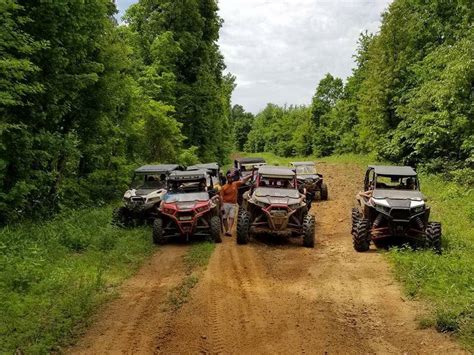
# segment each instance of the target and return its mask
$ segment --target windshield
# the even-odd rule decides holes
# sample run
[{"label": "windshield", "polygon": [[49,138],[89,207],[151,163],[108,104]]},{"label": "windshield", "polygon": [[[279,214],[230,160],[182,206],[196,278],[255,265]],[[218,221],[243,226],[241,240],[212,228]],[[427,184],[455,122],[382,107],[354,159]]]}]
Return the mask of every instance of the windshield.
[{"label": "windshield", "polygon": [[165,187],[166,183],[165,181],[166,177],[164,174],[158,175],[154,175],[136,174],[133,179],[131,185],[132,188],[137,189],[160,189]]},{"label": "windshield", "polygon": [[301,175],[308,174],[316,174],[316,170],[315,166],[311,165],[299,165],[301,166],[296,166],[296,173]]},{"label": "windshield", "polygon": [[170,192],[172,193],[167,193],[164,198],[165,203],[184,202],[205,201],[209,201],[209,194],[206,192],[181,193],[174,193]]},{"label": "windshield", "polygon": [[407,177],[401,176],[386,176],[378,175],[376,179],[376,189],[383,189],[406,190],[418,190],[418,182],[416,178],[411,176]]},{"label": "windshield", "polygon": [[291,189],[295,188],[294,183],[293,185],[294,180],[293,178],[289,179],[281,178],[273,178],[261,176],[260,178],[259,187],[265,187],[280,188]]},{"label": "windshield", "polygon": [[300,197],[298,190],[292,189],[281,189],[258,187],[255,191],[255,196],[260,197],[279,197],[298,198]]}]

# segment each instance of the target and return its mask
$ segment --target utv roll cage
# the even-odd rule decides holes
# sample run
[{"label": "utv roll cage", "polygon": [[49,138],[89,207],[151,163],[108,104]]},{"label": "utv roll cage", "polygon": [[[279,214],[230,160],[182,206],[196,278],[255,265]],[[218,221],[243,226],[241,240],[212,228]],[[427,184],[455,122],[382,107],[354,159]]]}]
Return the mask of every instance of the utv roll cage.
[{"label": "utv roll cage", "polygon": [[213,177],[209,171],[205,170],[187,170],[185,171],[175,171],[170,174],[167,179],[167,187],[169,192],[174,193],[197,192],[209,192],[209,196],[213,196],[217,193],[214,187],[214,181],[218,179],[217,177]]},{"label": "utv roll cage", "polygon": [[[291,181],[292,186],[286,188],[297,188],[297,180],[295,171],[293,169],[289,168],[273,166],[261,166],[257,172],[257,176],[255,184],[256,187],[261,187],[265,179],[270,179],[275,180],[282,179]],[[274,187],[276,188],[283,187],[276,184],[267,187]]]},{"label": "utv roll cage", "polygon": [[364,184],[364,191],[372,190],[376,189],[393,188],[388,186],[385,184],[378,181],[378,177],[384,177],[391,178],[392,182],[401,182],[399,189],[404,189],[402,184],[404,178],[408,179],[412,179],[413,183],[413,187],[408,189],[413,190],[419,190],[420,186],[418,177],[416,171],[412,167],[408,166],[387,166],[369,165],[365,175]]}]

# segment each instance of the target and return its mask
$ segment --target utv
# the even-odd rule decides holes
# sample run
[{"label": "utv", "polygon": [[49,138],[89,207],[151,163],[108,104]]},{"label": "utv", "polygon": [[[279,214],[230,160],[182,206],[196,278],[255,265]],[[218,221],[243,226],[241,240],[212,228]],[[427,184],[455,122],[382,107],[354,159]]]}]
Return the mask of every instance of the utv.
[{"label": "utv", "polygon": [[[236,178],[241,178],[246,177],[250,175],[253,175],[255,170],[262,166],[266,165],[266,161],[262,158],[240,158],[235,160],[234,161],[234,167],[237,174],[235,174]],[[238,188],[238,197],[237,201],[239,206],[243,203],[243,194],[251,188],[254,179],[253,178],[245,184]]]},{"label": "utv", "polygon": [[[221,179],[222,175],[220,168],[220,166],[217,162],[213,162],[211,163],[198,164],[187,167],[186,171],[190,171],[203,170],[207,171],[209,175],[207,179],[213,178],[213,183],[214,187],[217,187],[223,184],[222,183]],[[224,183],[225,185],[225,180]]]},{"label": "utv", "polygon": [[124,205],[114,210],[112,220],[113,224],[124,227],[132,226],[136,223],[140,224],[146,222],[151,221],[157,216],[157,209],[161,201],[162,196],[166,193],[165,187],[166,183],[166,176],[173,171],[183,169],[178,165],[145,165],[135,170],[130,189],[126,191],[123,197]]},{"label": "utv", "polygon": [[187,242],[191,236],[201,236],[210,237],[215,243],[221,243],[221,233],[220,198],[216,191],[211,187],[214,180],[205,170],[196,170],[194,171],[176,171],[170,174],[167,180],[167,191],[159,208],[159,214],[153,223],[153,241],[157,244],[164,244],[170,237],[178,237],[185,238]]},{"label": "utv", "polygon": [[425,199],[419,188],[419,182],[417,174],[413,168],[406,166],[369,166],[365,175],[364,192],[360,192],[356,198],[356,207],[352,211],[352,232],[354,249],[359,252],[367,251],[372,240],[377,247],[385,246],[391,243],[397,243],[407,241],[413,245],[432,248],[439,252],[441,248],[441,224],[437,222],[429,222],[430,209],[425,203]]},{"label": "utv", "polygon": [[304,247],[314,247],[315,220],[313,216],[308,213],[305,197],[298,189],[295,170],[288,168],[264,166],[258,169],[254,186],[243,195],[243,202],[239,210],[237,222],[237,244],[247,244],[252,234],[262,233],[275,234],[281,234],[289,236],[302,236]]},{"label": "utv", "polygon": [[326,184],[324,183],[322,175],[317,173],[315,163],[311,162],[292,162],[291,165],[296,171],[298,182],[299,184],[304,186],[307,191],[313,198],[318,195],[321,200],[328,200],[328,189]]}]

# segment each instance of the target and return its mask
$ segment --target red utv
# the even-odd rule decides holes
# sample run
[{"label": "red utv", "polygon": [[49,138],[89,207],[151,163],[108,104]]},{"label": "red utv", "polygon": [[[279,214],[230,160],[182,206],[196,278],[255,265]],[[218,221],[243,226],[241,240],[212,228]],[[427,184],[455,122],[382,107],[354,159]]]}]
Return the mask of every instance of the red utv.
[{"label": "red utv", "polygon": [[153,241],[157,244],[164,244],[169,238],[176,237],[185,238],[188,242],[191,236],[199,236],[210,237],[210,239],[217,243],[221,243],[221,230],[222,226],[220,212],[220,197],[212,187],[213,182],[211,177],[206,171],[198,170],[196,171],[177,171],[170,174],[167,180],[168,190],[160,205],[158,217],[154,220],[153,227]]}]

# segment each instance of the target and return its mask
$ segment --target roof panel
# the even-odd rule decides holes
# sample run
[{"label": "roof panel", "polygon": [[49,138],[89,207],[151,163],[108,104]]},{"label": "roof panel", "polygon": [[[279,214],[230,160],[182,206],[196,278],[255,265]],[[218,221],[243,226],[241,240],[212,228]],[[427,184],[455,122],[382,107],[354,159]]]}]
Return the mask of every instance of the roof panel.
[{"label": "roof panel", "polygon": [[163,173],[168,172],[179,169],[180,167],[179,165],[173,164],[162,164],[160,165],[146,165],[142,166],[135,170],[135,173]]},{"label": "roof panel", "polygon": [[258,157],[252,157],[248,158],[240,158],[235,160],[241,164],[245,164],[260,163],[264,163],[266,162],[265,159]]},{"label": "roof panel", "polygon": [[375,169],[374,170],[377,175],[408,176],[416,176],[417,174],[415,170],[412,167],[408,166],[387,166],[369,165],[369,168]]},{"label": "roof panel", "polygon": [[262,175],[271,176],[293,176],[295,175],[295,171],[293,169],[285,167],[273,166],[263,166],[258,169],[258,173]]},{"label": "roof panel", "polygon": [[191,179],[189,180],[196,179],[201,179],[206,178],[207,174],[208,173],[204,170],[192,170],[188,171],[174,171],[169,175],[169,179],[172,180],[177,179],[175,180],[180,180]]},{"label": "roof panel", "polygon": [[201,169],[218,170],[219,168],[219,164],[216,162],[211,162],[213,163],[209,163],[197,164],[187,167],[187,170],[197,170]]}]

